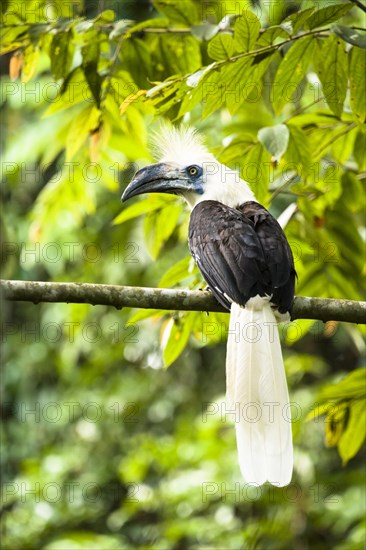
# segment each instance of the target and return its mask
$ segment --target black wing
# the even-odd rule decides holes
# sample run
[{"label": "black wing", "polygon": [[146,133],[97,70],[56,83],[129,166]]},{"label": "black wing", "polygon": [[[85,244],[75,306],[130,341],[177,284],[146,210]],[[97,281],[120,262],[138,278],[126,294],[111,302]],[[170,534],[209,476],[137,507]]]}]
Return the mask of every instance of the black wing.
[{"label": "black wing", "polygon": [[247,202],[236,209],[212,200],[200,202],[192,211],[189,228],[189,245],[191,253],[208,285],[219,302],[229,310],[231,300],[243,306],[254,295],[272,295],[272,301],[282,314],[290,309],[293,301],[295,274],[292,254],[286,238],[279,224],[265,208],[253,201]]}]

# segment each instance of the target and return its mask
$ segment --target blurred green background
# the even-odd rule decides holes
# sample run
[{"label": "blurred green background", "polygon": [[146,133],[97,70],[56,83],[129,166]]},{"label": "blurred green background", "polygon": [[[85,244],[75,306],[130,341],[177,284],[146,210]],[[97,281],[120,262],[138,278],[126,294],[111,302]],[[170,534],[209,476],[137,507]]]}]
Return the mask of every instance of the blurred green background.
[{"label": "blurred green background", "polygon": [[[187,211],[179,199],[151,195],[122,208],[119,196],[137,168],[152,161],[149,140],[163,118],[177,123],[183,120],[199,128],[221,162],[238,166],[260,199],[277,217],[291,204],[296,207],[286,227],[299,275],[297,294],[363,300],[364,184],[365,179],[364,12],[352,2],[278,1],[201,2],[196,0],[87,1],[2,2],[1,115],[2,173],[2,278],[170,287],[203,288],[203,283],[187,251]],[[295,470],[292,484],[285,488],[245,486],[237,464],[233,416],[225,409],[225,354],[227,315],[117,310],[100,305],[3,303],[2,438],[2,548],[51,550],[152,548],[180,550],[198,548],[363,550],[365,546],[365,424],[364,329],[350,324],[297,321],[282,330],[284,356],[294,413]],[[274,143],[258,138],[259,129],[276,127]],[[260,53],[232,61],[231,56],[259,49]],[[296,94],[284,96],[285,83],[295,83]]]}]

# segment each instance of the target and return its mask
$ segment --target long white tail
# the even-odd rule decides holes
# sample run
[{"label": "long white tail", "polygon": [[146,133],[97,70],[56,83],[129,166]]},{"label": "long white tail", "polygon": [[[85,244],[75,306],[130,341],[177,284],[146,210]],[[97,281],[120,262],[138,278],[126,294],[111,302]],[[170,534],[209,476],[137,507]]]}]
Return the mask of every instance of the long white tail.
[{"label": "long white tail", "polygon": [[240,411],[240,415],[236,414],[236,431],[239,462],[242,475],[247,483],[261,485],[267,480],[277,486],[286,486],[291,480],[293,465],[293,455],[291,421],[289,398],[279,337],[277,321],[267,298],[258,297],[249,300],[245,309],[232,303],[231,311],[226,363],[227,391],[227,399],[230,410]]}]

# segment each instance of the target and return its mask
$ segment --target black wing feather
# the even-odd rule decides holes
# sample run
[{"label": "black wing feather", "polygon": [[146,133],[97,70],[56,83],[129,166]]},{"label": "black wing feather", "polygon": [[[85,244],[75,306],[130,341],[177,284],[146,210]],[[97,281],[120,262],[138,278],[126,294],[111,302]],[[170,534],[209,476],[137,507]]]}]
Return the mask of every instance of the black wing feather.
[{"label": "black wing feather", "polygon": [[200,202],[193,210],[191,214],[189,232],[189,248],[202,274],[218,301],[229,310],[231,300],[243,306],[252,297],[258,294],[262,296],[271,294],[273,303],[278,307],[281,313],[289,310],[293,301],[295,270],[294,270],[292,254],[286,238],[278,223],[265,208],[253,201],[248,202],[235,209],[218,202],[209,200]]}]

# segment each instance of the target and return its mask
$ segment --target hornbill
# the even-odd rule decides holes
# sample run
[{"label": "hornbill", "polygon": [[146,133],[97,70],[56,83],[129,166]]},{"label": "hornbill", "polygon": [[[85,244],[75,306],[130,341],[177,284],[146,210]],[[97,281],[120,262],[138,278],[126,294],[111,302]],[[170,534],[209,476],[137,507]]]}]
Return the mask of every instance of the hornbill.
[{"label": "hornbill", "polygon": [[166,193],[183,196],[191,209],[188,240],[190,251],[203,277],[216,298],[230,313],[226,362],[227,402],[231,410],[239,411],[236,423],[236,430],[239,464],[246,483],[261,485],[267,480],[277,486],[287,485],[292,480],[293,454],[289,399],[278,331],[278,321],[289,320],[289,313],[294,297],[295,271],[292,253],[282,229],[273,216],[257,202],[248,184],[240,178],[238,172],[220,164],[204,145],[202,139],[192,128],[164,128],[156,141],[160,161],[139,170],[122,195],[122,201],[143,193]]}]

